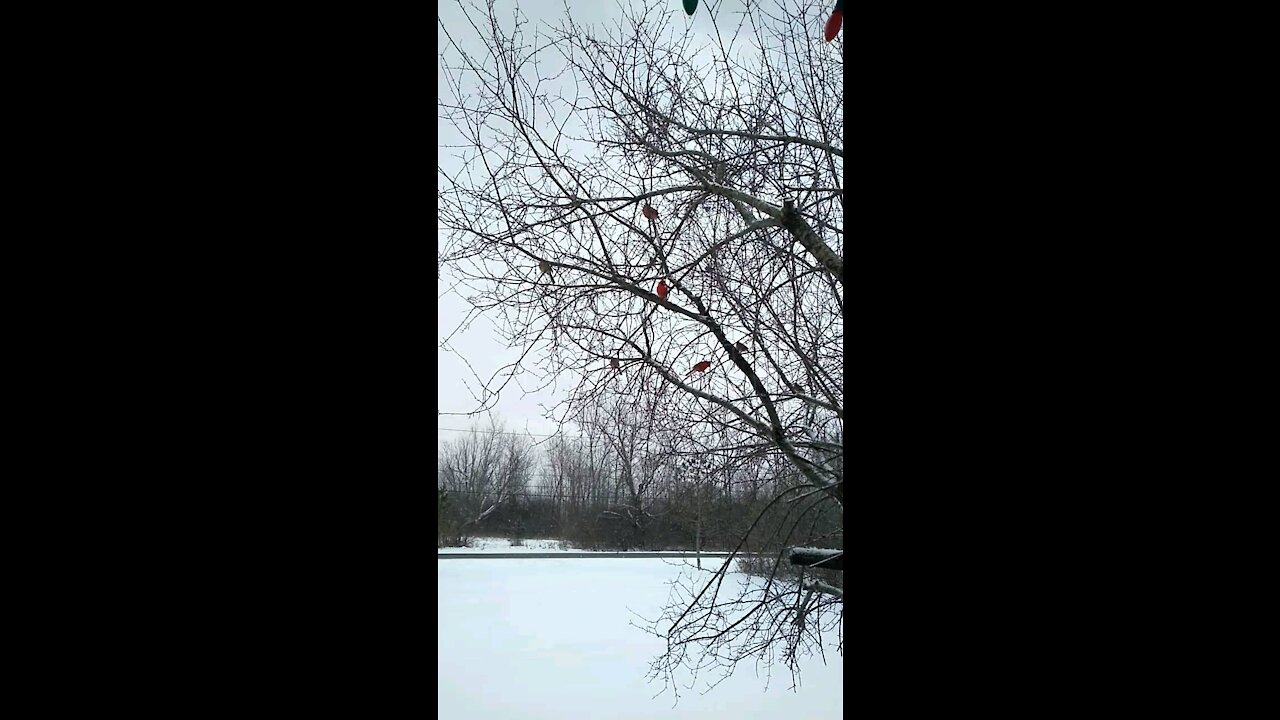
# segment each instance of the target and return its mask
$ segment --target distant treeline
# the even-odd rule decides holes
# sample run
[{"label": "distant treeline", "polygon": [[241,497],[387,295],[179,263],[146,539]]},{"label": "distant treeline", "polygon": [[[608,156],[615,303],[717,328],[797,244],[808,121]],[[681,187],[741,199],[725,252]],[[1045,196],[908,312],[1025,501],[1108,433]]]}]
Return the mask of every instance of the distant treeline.
[{"label": "distant treeline", "polygon": [[748,452],[710,454],[673,451],[670,447],[621,442],[606,435],[554,440],[538,445],[513,433],[483,431],[465,434],[441,444],[438,456],[438,546],[460,546],[474,536],[559,539],[581,549],[732,550],[745,538],[744,550],[771,552],[801,539],[810,544],[826,536],[828,548],[841,546],[841,517],[809,489],[797,488],[798,479],[785,462]]}]

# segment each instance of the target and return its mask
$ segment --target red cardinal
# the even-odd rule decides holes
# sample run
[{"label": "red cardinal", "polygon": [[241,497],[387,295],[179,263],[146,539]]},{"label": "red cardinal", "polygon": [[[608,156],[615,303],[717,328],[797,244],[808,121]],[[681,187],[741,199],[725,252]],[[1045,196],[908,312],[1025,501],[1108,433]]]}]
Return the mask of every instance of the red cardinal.
[{"label": "red cardinal", "polygon": [[702,372],[707,370],[710,366],[712,362],[704,360],[705,361],[701,361],[694,365],[690,375],[694,372]]},{"label": "red cardinal", "polygon": [[657,294],[661,299],[665,300],[669,292],[669,288],[664,280],[660,280],[657,286],[656,290]]},{"label": "red cardinal", "polygon": [[644,217],[652,221],[658,219],[658,211],[647,203],[642,208],[642,213]]},{"label": "red cardinal", "polygon": [[825,41],[829,42],[835,38],[842,25],[844,0],[836,0],[834,9],[832,14],[826,23],[824,31],[824,35]]}]

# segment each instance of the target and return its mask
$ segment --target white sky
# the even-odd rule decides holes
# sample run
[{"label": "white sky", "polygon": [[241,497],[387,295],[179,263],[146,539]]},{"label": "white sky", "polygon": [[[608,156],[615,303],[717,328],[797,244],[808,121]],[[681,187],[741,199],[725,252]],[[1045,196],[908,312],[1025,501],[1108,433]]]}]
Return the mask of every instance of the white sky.
[{"label": "white sky", "polygon": [[[469,308],[463,296],[449,290],[454,284],[446,274],[438,282],[438,412],[472,412],[478,405],[471,391],[478,393],[472,374],[460,357],[439,347],[439,342],[456,327]],[[559,399],[551,390],[529,394],[513,382],[497,401],[494,412],[512,430],[526,430],[532,433],[550,434],[556,431],[555,424],[545,418],[544,406],[549,407]],[[477,374],[486,379],[500,367],[518,357],[518,353],[498,340],[489,321],[482,318],[467,330],[453,336],[449,344],[469,362]],[[470,53],[479,56],[482,47],[455,2],[441,2],[438,8],[438,19],[445,25],[456,42]],[[573,2],[574,19],[584,23],[599,23],[615,16],[618,7],[613,3],[591,2]],[[554,1],[521,3],[521,10],[533,22],[553,23],[563,14],[564,6]],[[455,437],[459,434],[439,428],[469,428],[473,422],[472,417],[438,416],[438,441]],[[438,123],[438,146],[459,142],[457,136],[447,123]],[[458,161],[441,153],[439,163],[443,172],[451,173],[459,167]],[[508,16],[516,4],[514,0],[500,0],[497,5],[499,17]],[[445,47],[447,41],[438,24],[438,51]],[[443,72],[437,60],[438,87],[443,87]],[[670,10],[684,14],[677,0]],[[542,383],[530,379],[529,385],[536,387]],[[473,421],[482,425],[486,419],[478,418]]]},{"label": "white sky", "polygon": [[[438,413],[472,412],[479,406],[472,393],[480,393],[473,376],[461,358],[439,347],[440,341],[457,326],[470,307],[459,293],[451,290],[454,284],[447,274],[447,267],[438,284]],[[556,433],[556,425],[545,418],[546,411],[560,399],[553,391],[526,393],[516,381],[509,385],[495,405],[494,414],[504,421],[508,429],[540,434]],[[491,322],[482,318],[465,331],[452,336],[450,346],[465,357],[480,377],[487,379],[499,368],[518,357],[518,351],[497,340]],[[741,0],[702,0],[692,19],[685,15],[680,0],[669,0],[662,9],[710,36],[712,32],[711,11],[716,12],[722,21],[741,9]],[[447,27],[454,40],[473,56],[482,56],[482,46],[455,1],[446,0],[438,5],[438,20]],[[555,23],[563,15],[565,6],[553,0],[535,2],[510,0],[497,0],[498,18],[509,17],[517,4],[531,23]],[[582,24],[596,24],[612,20],[619,15],[620,2],[572,0],[569,5],[575,21]],[[485,418],[438,415],[438,441],[455,437],[460,434],[446,429],[466,429],[474,424],[487,425]],[[449,124],[438,122],[438,147],[459,141]],[[452,173],[460,167],[457,160],[442,153],[439,157],[441,172]],[[438,52],[446,46],[445,34],[438,24]],[[543,383],[533,377],[524,382],[527,387],[538,387]],[[437,59],[438,87],[443,87],[443,73]],[[624,5],[641,5],[630,0],[620,0]],[[576,434],[576,429],[566,428],[567,434]],[[438,173],[438,186],[442,184]]]}]

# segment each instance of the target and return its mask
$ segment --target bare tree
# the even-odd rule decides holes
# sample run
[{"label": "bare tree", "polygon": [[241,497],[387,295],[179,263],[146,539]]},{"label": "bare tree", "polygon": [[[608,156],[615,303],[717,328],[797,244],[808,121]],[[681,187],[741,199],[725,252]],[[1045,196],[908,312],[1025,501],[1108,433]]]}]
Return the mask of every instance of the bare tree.
[{"label": "bare tree", "polygon": [[612,521],[617,527],[614,537],[623,548],[647,547],[646,535],[654,515],[657,487],[668,462],[668,441],[664,442],[663,426],[657,420],[658,409],[652,395],[628,396],[606,393],[596,397],[594,408],[577,416],[584,433],[604,439],[612,461],[617,501],[602,511],[602,516]]},{"label": "bare tree", "polygon": [[605,540],[599,531],[599,515],[612,504],[616,494],[615,461],[606,443],[591,434],[571,439],[560,437],[552,439],[546,446],[546,461],[547,469],[542,482],[543,493],[551,496],[556,506],[561,537],[585,547],[595,547]]},{"label": "bare tree", "polygon": [[504,431],[499,423],[493,421],[487,429],[479,428],[442,444],[438,451],[438,491],[446,492],[450,500],[448,507],[451,544],[464,544],[469,532],[527,487],[533,470],[533,452],[527,440]]},{"label": "bare tree", "polygon": [[[701,456],[699,483],[718,483],[725,496],[749,489],[763,501],[755,517],[743,519],[735,549],[775,553],[770,572],[758,580],[729,579],[731,563],[675,595],[668,613],[648,627],[668,640],[668,651],[653,667],[670,685],[675,667],[731,672],[740,660],[784,660],[794,674],[799,656],[822,649],[821,633],[842,632],[843,589],[828,579],[779,571],[788,546],[817,544],[843,552],[843,532],[824,529],[843,516],[843,91],[841,43],[822,43],[823,9],[807,0],[748,3],[741,13],[712,13],[714,34],[696,33],[675,6],[657,0],[623,9],[608,28],[583,27],[567,15],[557,26],[531,27],[519,12],[500,18],[493,2],[464,8],[468,26],[445,28],[439,115],[466,141],[456,151],[463,170],[441,178],[440,223],[448,231],[448,272],[468,289],[475,311],[489,314],[521,359],[481,382],[488,402],[519,374],[553,383],[576,377],[555,419],[589,425],[600,408],[633,404],[645,408],[643,424],[612,423],[612,440],[632,518],[644,518],[643,489],[664,471],[651,447],[663,447],[672,468],[682,456]],[[483,41],[483,53],[467,53],[459,42],[463,35]]]}]

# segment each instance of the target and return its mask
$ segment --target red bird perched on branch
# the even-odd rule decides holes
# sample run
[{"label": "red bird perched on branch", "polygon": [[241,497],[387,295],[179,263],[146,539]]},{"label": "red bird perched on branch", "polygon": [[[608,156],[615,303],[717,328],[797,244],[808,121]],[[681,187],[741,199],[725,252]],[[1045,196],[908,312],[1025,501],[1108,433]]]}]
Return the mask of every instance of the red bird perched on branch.
[{"label": "red bird perched on branch", "polygon": [[669,292],[669,288],[665,282],[665,280],[660,280],[657,286],[656,290],[657,294],[661,299],[665,300]]},{"label": "red bird perched on branch", "polygon": [[689,375],[690,376],[695,372],[705,372],[710,366],[712,362],[705,360],[699,362],[693,366],[693,368]]},{"label": "red bird perched on branch", "polygon": [[824,31],[824,35],[825,41],[829,42],[834,39],[841,28],[843,16],[844,0],[836,0],[834,9],[832,14],[826,23]]},{"label": "red bird perched on branch", "polygon": [[658,211],[647,203],[642,208],[642,215],[651,221],[658,219]]}]

